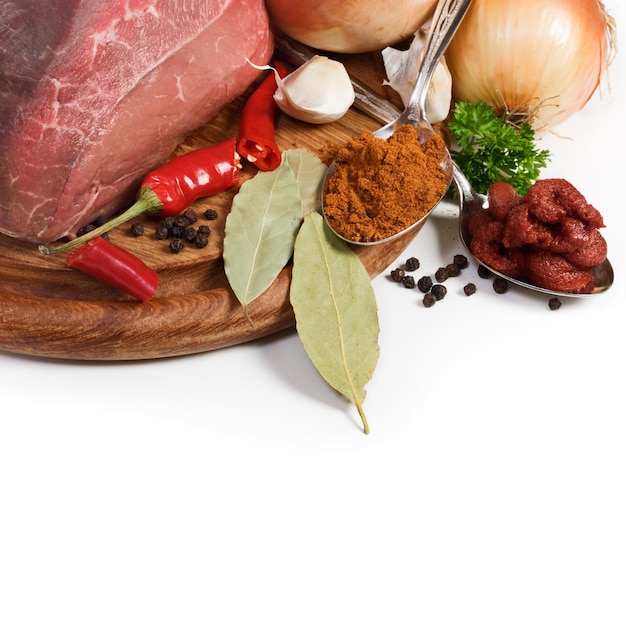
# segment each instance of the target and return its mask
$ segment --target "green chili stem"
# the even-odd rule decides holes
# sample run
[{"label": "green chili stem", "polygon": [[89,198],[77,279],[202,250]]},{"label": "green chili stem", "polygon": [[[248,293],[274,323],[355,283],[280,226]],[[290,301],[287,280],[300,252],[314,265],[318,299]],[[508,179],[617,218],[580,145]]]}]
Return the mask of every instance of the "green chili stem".
[{"label": "green chili stem", "polygon": [[38,248],[42,254],[48,255],[60,252],[66,252],[96,237],[101,235],[118,226],[132,219],[144,214],[156,214],[162,209],[163,203],[158,197],[154,191],[148,187],[142,187],[139,192],[137,200],[133,205],[117,216],[108,221],[104,224],[80,236],[73,239],[66,243],[53,247],[48,247],[44,245],[39,245]]}]

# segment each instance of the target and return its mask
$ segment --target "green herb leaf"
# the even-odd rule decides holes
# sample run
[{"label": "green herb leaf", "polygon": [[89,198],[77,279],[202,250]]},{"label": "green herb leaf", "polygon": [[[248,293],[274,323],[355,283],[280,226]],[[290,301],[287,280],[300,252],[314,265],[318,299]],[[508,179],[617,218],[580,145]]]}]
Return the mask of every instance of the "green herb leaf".
[{"label": "green herb leaf", "polygon": [[302,205],[302,215],[304,216],[313,211],[317,211],[321,209],[322,188],[327,170],[327,166],[316,156],[304,149],[293,149],[284,152],[283,157],[288,163],[295,175],[298,183],[300,198]]},{"label": "green herb leaf", "polygon": [[244,183],[233,201],[231,210],[226,221],[223,256],[226,274],[231,287],[247,313],[247,306],[267,289],[287,263],[292,255],[295,239],[302,220],[302,210],[298,182],[286,158],[276,170],[269,172],[260,172]]},{"label": "green herb leaf", "polygon": [[378,336],[379,332],[377,304],[368,273],[356,254],[340,239],[329,230],[318,212],[307,214],[296,238],[290,299],[295,314],[297,332],[311,361],[325,380],[335,389],[350,400],[357,408],[367,434],[369,427],[362,405],[366,394],[364,387],[373,375],[379,356]]},{"label": "green herb leaf", "polygon": [[450,150],[456,162],[476,191],[486,193],[491,184],[500,181],[508,181],[520,195],[524,195],[531,185],[538,179],[540,172],[550,159],[550,151],[536,149],[534,129],[525,121],[515,126],[500,119],[492,107],[481,100],[475,103],[467,102],[457,103],[449,127],[460,148]]}]

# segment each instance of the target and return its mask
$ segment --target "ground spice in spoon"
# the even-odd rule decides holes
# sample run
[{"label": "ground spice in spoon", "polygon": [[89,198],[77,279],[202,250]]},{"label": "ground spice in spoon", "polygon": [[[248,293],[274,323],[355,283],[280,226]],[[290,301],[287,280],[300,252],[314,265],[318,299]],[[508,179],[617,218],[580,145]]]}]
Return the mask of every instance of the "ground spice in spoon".
[{"label": "ground spice in spoon", "polygon": [[324,212],[331,227],[340,235],[351,241],[372,242],[397,234],[412,225],[426,214],[441,198],[446,191],[449,183],[440,166],[445,154],[446,146],[442,137],[436,134],[421,144],[414,126],[406,125],[396,130],[387,140],[378,138],[370,130],[351,140],[333,155],[337,165],[336,171],[328,178],[326,191]]}]

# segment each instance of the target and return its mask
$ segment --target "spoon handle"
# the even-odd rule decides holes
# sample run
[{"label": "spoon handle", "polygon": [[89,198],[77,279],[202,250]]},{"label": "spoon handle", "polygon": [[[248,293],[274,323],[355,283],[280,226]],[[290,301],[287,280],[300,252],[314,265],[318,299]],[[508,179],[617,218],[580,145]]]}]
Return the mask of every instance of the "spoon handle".
[{"label": "spoon handle", "polygon": [[417,78],[406,108],[406,112],[411,119],[419,119],[424,116],[425,101],[429,85],[437,65],[457,30],[473,0],[439,0],[432,18]]}]

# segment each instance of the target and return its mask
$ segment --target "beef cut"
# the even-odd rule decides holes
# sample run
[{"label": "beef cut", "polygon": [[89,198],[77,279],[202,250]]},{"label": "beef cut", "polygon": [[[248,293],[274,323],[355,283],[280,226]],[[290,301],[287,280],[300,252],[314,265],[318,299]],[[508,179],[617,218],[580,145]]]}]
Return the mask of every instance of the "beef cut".
[{"label": "beef cut", "polygon": [[186,135],[201,126],[248,87],[259,73],[245,59],[259,65],[267,64],[274,45],[263,0],[41,0],[0,0],[0,232],[15,238],[36,243],[49,243],[72,233],[100,216],[108,216],[131,201],[145,173],[166,160]]}]

